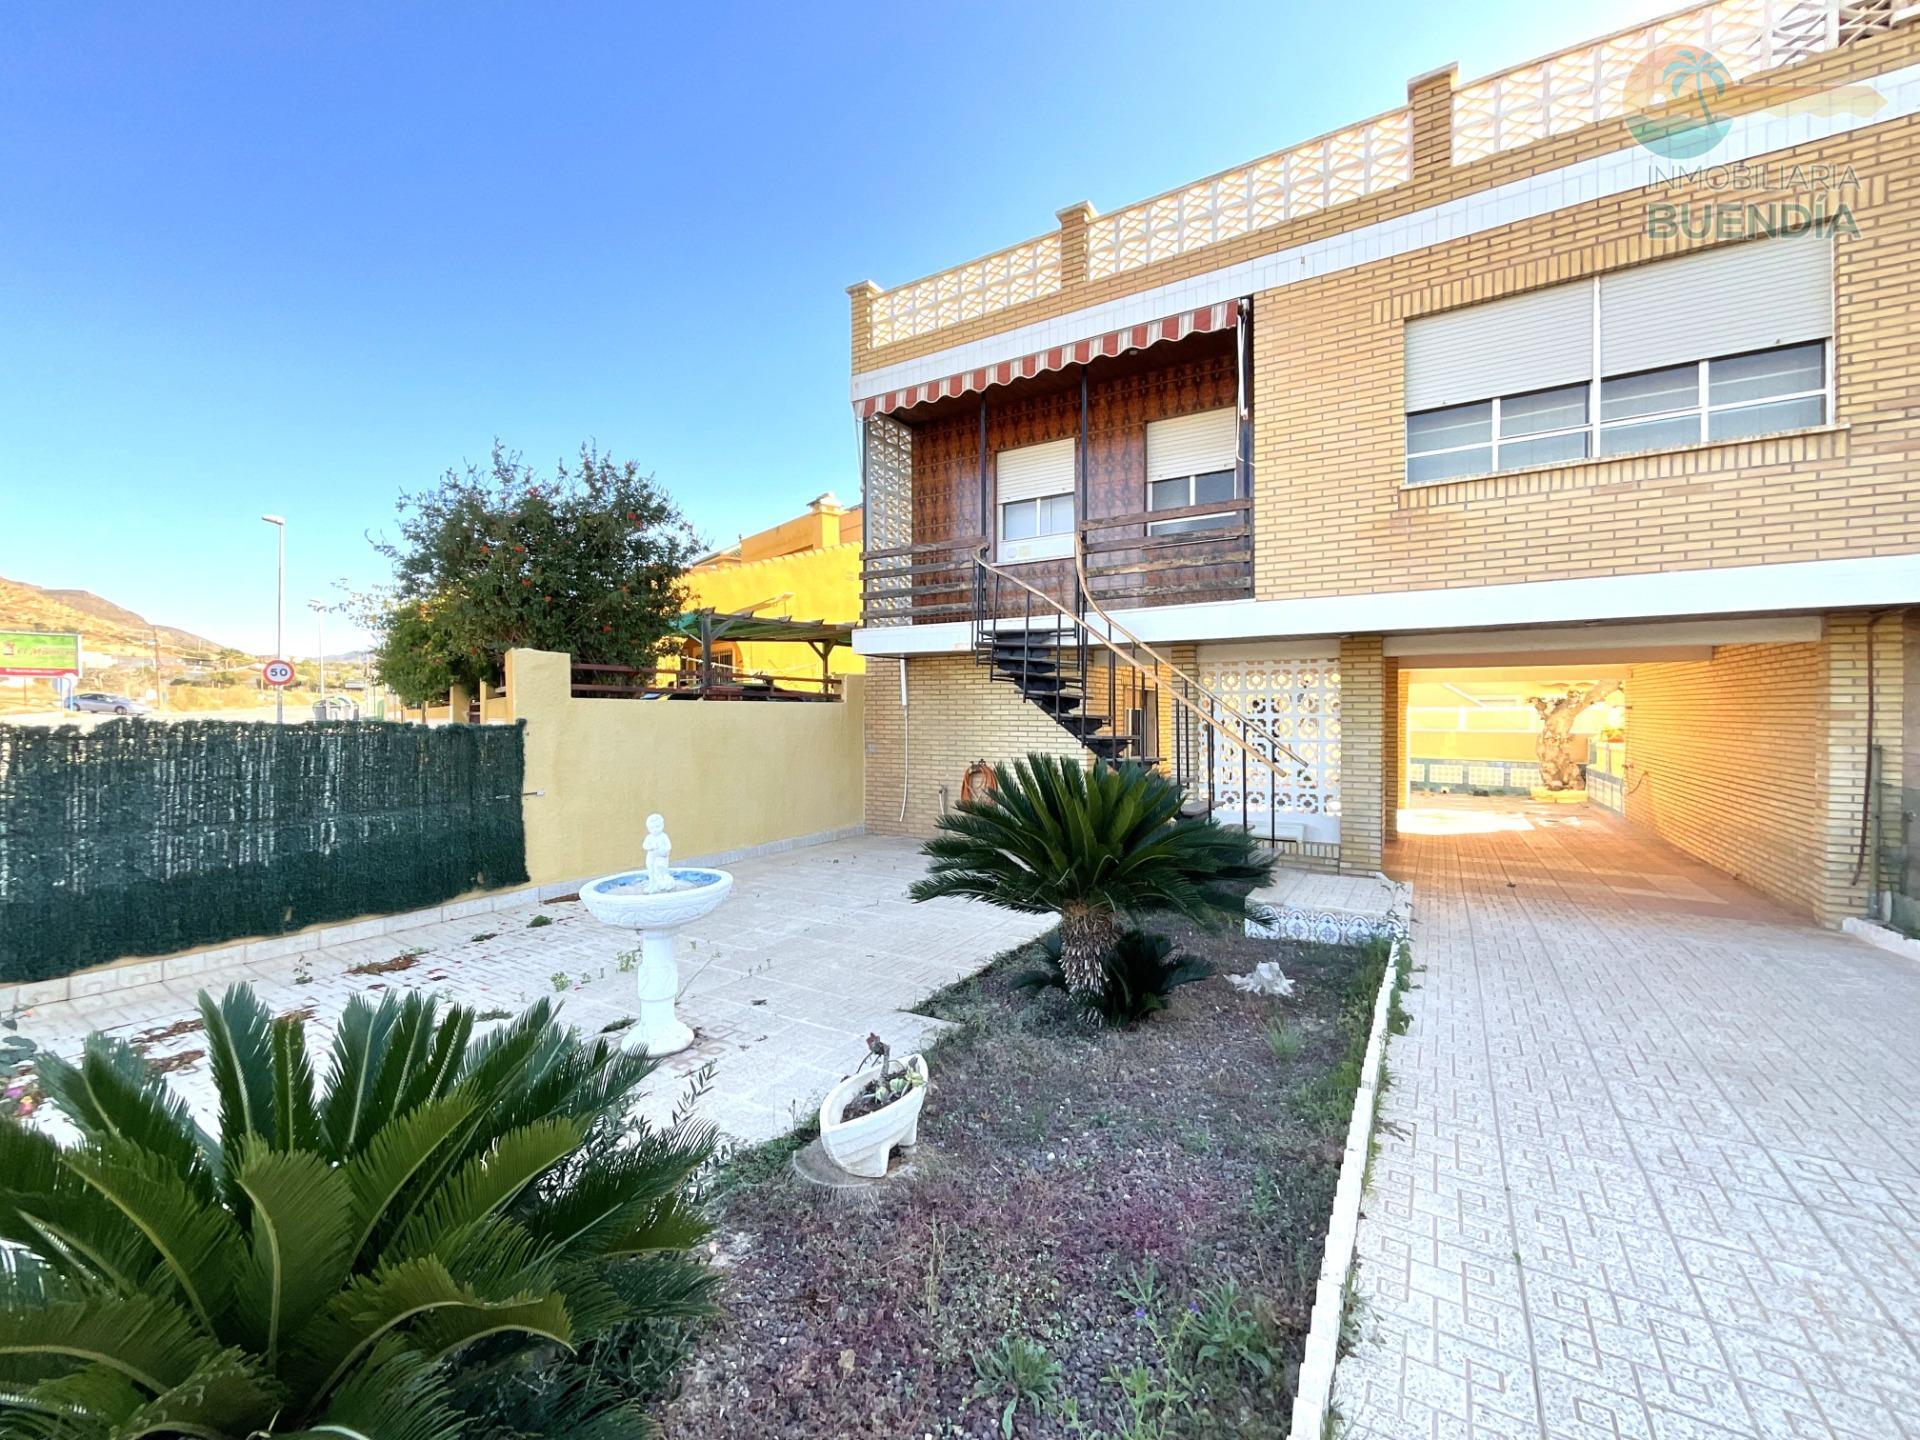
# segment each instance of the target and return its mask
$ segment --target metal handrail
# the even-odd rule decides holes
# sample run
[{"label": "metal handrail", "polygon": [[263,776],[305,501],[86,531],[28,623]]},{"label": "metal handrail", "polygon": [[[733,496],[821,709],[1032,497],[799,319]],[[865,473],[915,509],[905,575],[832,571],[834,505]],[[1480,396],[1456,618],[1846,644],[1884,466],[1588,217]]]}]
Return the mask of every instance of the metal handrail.
[{"label": "metal handrail", "polygon": [[[1087,591],[1084,567],[1077,543],[1074,557],[1077,588],[1081,597],[1115,629],[1173,673],[1180,680],[1233,715],[1243,730],[1258,730],[1265,741],[1295,763],[1307,769],[1306,761],[1263,727],[1257,725],[1110,617]],[[1101,635],[1080,616],[1051,596],[987,560],[987,546],[983,544],[974,557],[977,567],[1036,596],[1142,675],[1152,673],[1136,658],[1125,651],[1108,636]],[[1211,730],[1227,737],[1247,755],[1263,764],[1278,779],[1287,779],[1273,758],[1262,754],[1222,722],[1175,689],[1168,690],[1169,698],[1197,716]]]},{"label": "metal handrail", "polygon": [[1309,763],[1288,747],[1263,726],[1259,726],[1222,697],[1215,693],[1114,618],[1099,602],[1088,587],[1082,553],[1076,544],[1074,559],[1077,582],[1088,607],[1102,619],[1111,630],[1118,630],[1130,643],[1151,656],[1192,689],[1232,714],[1242,725],[1259,730],[1266,740],[1301,766],[1306,767]]}]

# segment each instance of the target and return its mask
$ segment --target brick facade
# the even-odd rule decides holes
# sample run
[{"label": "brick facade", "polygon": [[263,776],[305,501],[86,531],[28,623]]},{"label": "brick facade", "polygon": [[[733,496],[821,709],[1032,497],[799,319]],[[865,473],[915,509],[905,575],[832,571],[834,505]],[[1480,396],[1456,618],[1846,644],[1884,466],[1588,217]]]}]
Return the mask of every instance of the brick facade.
[{"label": "brick facade", "polygon": [[[882,661],[870,665],[866,694],[866,825],[870,834],[931,835],[944,805],[957,804],[966,770],[976,760],[1001,763],[1032,752],[1078,757],[1086,754],[1071,736],[1009,683],[994,683],[970,655],[913,658],[904,662]],[[907,705],[902,713],[899,664],[907,665]]]},{"label": "brick facade", "polygon": [[1874,686],[1872,745],[1880,757],[1878,776],[1898,788],[1903,764],[1904,636],[1899,616],[1829,615],[1822,640],[1809,643],[1721,647],[1710,661],[1634,665],[1626,677],[1627,817],[1792,909],[1830,923],[1865,910],[1873,885],[1871,844],[1862,865],[1861,826],[1868,748],[1867,633],[1872,622]]},{"label": "brick facade", "polygon": [[[1859,183],[1823,198],[1848,204],[1854,225],[1834,237],[1834,411],[1818,429],[1406,487],[1404,345],[1409,320],[1734,241],[1648,238],[1648,203],[1761,205],[1822,200],[1814,190],[1732,190],[1703,178],[1588,201],[1252,295],[1250,382],[1254,600],[1274,602],[1920,553],[1920,274],[1920,119],[1903,117],[1765,156],[1770,174],[1795,166],[1850,170]],[[1632,664],[1628,685],[1629,818],[1790,906],[1832,923],[1867,906],[1874,880],[1858,846],[1869,752],[1883,756],[1882,779],[1899,783],[1906,737],[1905,621],[1888,617],[1873,630],[1870,688],[1867,614],[1827,613],[1818,643],[1720,646],[1712,660]],[[1088,266],[1088,207],[1059,211],[1060,285],[1040,296],[874,349],[870,285],[851,290],[855,377],[1619,151],[1633,144],[1623,122],[1610,121],[1461,166],[1451,163],[1453,71],[1443,68],[1410,83],[1412,177],[1402,185],[1117,274],[1095,276]],[[1035,748],[1073,754],[1075,742],[1008,686],[993,686],[967,656],[910,659],[910,706],[901,714],[896,662],[880,662],[868,690],[868,823],[874,830],[924,833],[970,762]],[[1342,681],[1340,869],[1378,870],[1406,792],[1406,671],[1377,633],[1338,637]],[[1783,85],[1807,92],[1920,63],[1920,24],[1909,23],[1729,90],[1724,114],[1779,104]],[[1120,459],[1090,514],[1122,513],[1142,475],[1135,405],[1099,440]],[[916,462],[915,539],[934,533],[937,407]],[[1043,399],[1036,380],[986,391],[988,426],[1012,424]],[[954,461],[971,485],[967,525],[978,509],[978,432],[970,430]],[[1162,756],[1174,742],[1173,700],[1162,686]],[[1167,642],[1170,659],[1193,674],[1195,645]],[[1260,634],[1218,629],[1200,638],[1258,643]],[[1065,411],[1049,435],[1072,433],[1077,417]]]}]

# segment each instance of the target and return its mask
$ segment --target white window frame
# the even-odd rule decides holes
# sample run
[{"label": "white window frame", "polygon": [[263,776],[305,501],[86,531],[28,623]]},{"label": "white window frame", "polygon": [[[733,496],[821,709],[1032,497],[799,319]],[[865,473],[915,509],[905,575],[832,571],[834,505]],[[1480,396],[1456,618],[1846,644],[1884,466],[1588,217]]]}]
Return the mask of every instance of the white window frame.
[{"label": "white window frame", "polygon": [[[1001,455],[1040,447],[1016,447],[996,453],[996,493],[994,499],[994,536],[996,561],[1019,564],[1071,558],[1075,552],[1080,517],[1078,496],[1080,460],[1077,438],[1068,437],[1072,456],[1068,481],[1063,487],[1004,501],[998,492],[998,474]],[[1070,520],[1066,530],[1038,533],[1038,521],[1042,502],[1063,499],[1067,502]],[[1008,510],[1025,506],[1035,507],[1036,533],[1028,537],[1010,540],[1006,536]],[[1041,442],[1047,446],[1060,442]]]},{"label": "white window frame", "polygon": [[[1835,345],[1830,337],[1697,360],[1696,404],[1602,423],[1599,415],[1603,381],[1647,372],[1637,371],[1615,376],[1598,376],[1596,343],[1596,376],[1588,381],[1587,424],[1508,437],[1501,436],[1501,408],[1503,396],[1434,408],[1455,409],[1477,404],[1491,405],[1491,437],[1489,441],[1416,452],[1405,448],[1402,488],[1422,488],[1532,469],[1579,464],[1723,443],[1735,443],[1739,440],[1715,441],[1710,438],[1711,416],[1764,405],[1818,397],[1823,401],[1822,420],[1815,425],[1764,434],[1789,434],[1832,425],[1835,412]],[[1752,400],[1714,405],[1710,402],[1709,367],[1716,362],[1816,344],[1822,347],[1823,384],[1819,387]],[[1600,448],[1604,433],[1611,429],[1686,417],[1698,415],[1696,438],[1687,444],[1607,453]],[[1587,456],[1563,461],[1533,463],[1503,469],[1500,463],[1501,446],[1583,432],[1588,434]],[[1408,472],[1415,458],[1489,449],[1491,469],[1416,481]],[[1654,367],[1658,370],[1683,368],[1679,365]],[[1763,438],[1758,433],[1738,440]],[[1547,389],[1567,389],[1573,386],[1554,386]]]},{"label": "white window frame", "polygon": [[[1815,397],[1823,399],[1823,425],[1832,422],[1832,344],[1830,340],[1800,342],[1756,351],[1747,351],[1696,361],[1696,404],[1663,411],[1651,412],[1596,425],[1595,447],[1605,430],[1697,416],[1696,444],[1737,443],[1737,441],[1715,442],[1711,437],[1711,420],[1714,415]],[[1769,396],[1764,399],[1715,404],[1710,401],[1710,365],[1752,354],[1766,354],[1778,350],[1795,349],[1814,344],[1822,346],[1822,383],[1819,387]],[[1653,451],[1617,451],[1600,458],[1616,458]],[[1657,373],[1661,370],[1684,368],[1684,364],[1658,367],[1654,371],[1632,372],[1628,374]],[[1617,380],[1627,375],[1604,377]]]},{"label": "white window frame", "polygon": [[[1604,427],[1600,418],[1602,382],[1648,371],[1635,370],[1609,376],[1602,372],[1602,284],[1605,275],[1595,275],[1590,282],[1592,301],[1592,359],[1588,387],[1587,426],[1511,438],[1515,441],[1544,438],[1585,428],[1589,433],[1586,459],[1538,463],[1502,470],[1499,465],[1501,396],[1482,397],[1402,414],[1402,489],[1424,488],[1528,470],[1626,458],[1633,455],[1655,454],[1716,444],[1764,438],[1762,434],[1726,441],[1709,440],[1710,415],[1759,405],[1821,396],[1823,418],[1818,424],[1763,434],[1793,434],[1833,426],[1837,412],[1835,311],[1830,308],[1828,319],[1834,323],[1825,336],[1730,352],[1698,360],[1698,406],[1611,422],[1613,426],[1678,418],[1699,410],[1698,438],[1691,444],[1603,454],[1600,446]],[[1817,343],[1823,346],[1823,387],[1739,404],[1709,405],[1708,366],[1714,361]],[[1491,428],[1489,441],[1418,453],[1418,458],[1489,448],[1492,469],[1417,481],[1408,474],[1416,454],[1406,447],[1405,421],[1413,414],[1427,413],[1429,409],[1450,409],[1491,402]],[[1649,367],[1654,370],[1678,368],[1689,362],[1679,361],[1672,365]],[[1546,390],[1568,388],[1577,381],[1565,385],[1538,387]],[[1538,391],[1513,392],[1511,398]],[[1830,268],[1829,285],[1836,283]]]}]

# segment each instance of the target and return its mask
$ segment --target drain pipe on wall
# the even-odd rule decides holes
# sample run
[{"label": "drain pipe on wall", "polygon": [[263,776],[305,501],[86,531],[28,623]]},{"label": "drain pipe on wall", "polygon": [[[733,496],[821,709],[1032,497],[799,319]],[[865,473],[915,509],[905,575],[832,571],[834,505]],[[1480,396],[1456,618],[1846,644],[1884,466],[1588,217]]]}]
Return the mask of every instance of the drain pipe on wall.
[{"label": "drain pipe on wall", "polygon": [[1875,676],[1875,627],[1889,611],[1881,610],[1868,615],[1865,628],[1866,662],[1865,765],[1856,857],[1851,883],[1858,885],[1865,870],[1871,822],[1874,782],[1876,681]]},{"label": "drain pipe on wall", "polygon": [[903,826],[907,816],[910,780],[908,775],[909,733],[908,716],[909,698],[906,658],[903,654],[899,661],[900,706],[902,711],[902,791],[899,820]]}]

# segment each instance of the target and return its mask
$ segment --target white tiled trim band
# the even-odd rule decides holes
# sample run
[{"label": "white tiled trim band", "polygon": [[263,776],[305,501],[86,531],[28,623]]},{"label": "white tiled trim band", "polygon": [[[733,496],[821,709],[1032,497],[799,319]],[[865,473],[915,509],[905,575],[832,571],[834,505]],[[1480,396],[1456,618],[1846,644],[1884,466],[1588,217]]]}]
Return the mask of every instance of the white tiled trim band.
[{"label": "white tiled trim band", "polygon": [[[1114,611],[1119,623],[1148,643],[1469,630],[1596,621],[1645,620],[1876,607],[1920,601],[1920,555],[1900,555],[1463,587],[1283,600],[1249,600]],[[972,626],[960,622],[860,629],[854,632],[854,649],[865,656],[958,653],[972,649]]]}]

